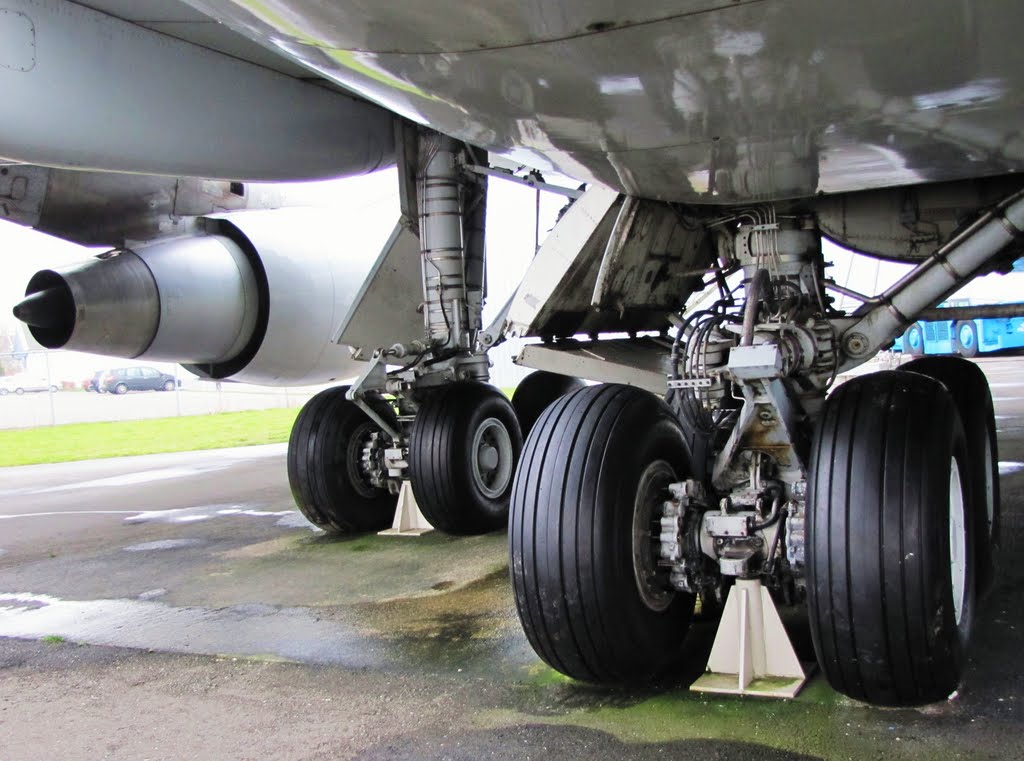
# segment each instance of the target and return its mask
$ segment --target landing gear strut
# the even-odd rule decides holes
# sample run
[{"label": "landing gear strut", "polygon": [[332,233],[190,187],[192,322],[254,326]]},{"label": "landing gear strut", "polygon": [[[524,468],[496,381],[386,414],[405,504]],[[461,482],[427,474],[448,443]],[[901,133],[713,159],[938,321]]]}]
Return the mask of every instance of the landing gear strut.
[{"label": "landing gear strut", "polygon": [[[487,383],[489,375],[486,347],[480,342],[485,285],[483,232],[486,218],[486,179],[468,171],[471,149],[447,137],[407,125],[400,129],[400,167],[403,226],[419,238],[423,295],[423,337],[374,349],[364,372],[330,409],[323,404],[312,405],[309,415],[333,413],[340,421],[302,419],[296,424],[293,484],[312,486],[295,489],[297,501],[313,522],[339,530],[382,528],[391,518],[351,520],[345,507],[325,508],[324,491],[310,472],[319,472],[320,428],[348,441],[352,438],[350,417],[363,423],[362,435],[372,436],[372,444],[352,443],[352,458],[361,450],[372,450],[374,499],[394,505],[394,495],[403,494],[403,507],[415,515],[408,484],[421,513],[434,527],[451,534],[476,534],[505,528],[514,470],[523,443],[518,421],[509,400]],[[345,486],[359,492],[358,469],[351,470]],[[389,398],[394,409],[383,409],[381,399]]]}]

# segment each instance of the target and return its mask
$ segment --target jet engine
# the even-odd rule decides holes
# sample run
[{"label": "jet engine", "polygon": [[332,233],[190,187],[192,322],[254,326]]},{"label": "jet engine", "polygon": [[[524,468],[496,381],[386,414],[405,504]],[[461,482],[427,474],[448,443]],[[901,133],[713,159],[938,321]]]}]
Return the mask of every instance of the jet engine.
[{"label": "jet engine", "polygon": [[347,347],[333,343],[334,332],[348,311],[373,264],[378,250],[341,252],[346,233],[335,219],[326,219],[323,210],[283,209],[229,213],[202,218],[198,234],[162,240],[103,253],[81,264],[37,272],[28,283],[25,299],[14,308],[15,316],[27,323],[34,338],[43,346],[132,358],[177,362],[203,377],[263,384],[312,384],[353,376],[360,372]]}]

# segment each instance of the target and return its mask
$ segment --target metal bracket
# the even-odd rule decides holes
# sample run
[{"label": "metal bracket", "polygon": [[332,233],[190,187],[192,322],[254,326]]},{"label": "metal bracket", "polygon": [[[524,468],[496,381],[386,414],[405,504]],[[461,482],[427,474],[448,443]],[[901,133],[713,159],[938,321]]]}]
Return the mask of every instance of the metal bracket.
[{"label": "metal bracket", "polygon": [[477,336],[477,351],[485,351],[498,345],[504,341],[505,337],[505,329],[507,317],[517,294],[513,293],[488,327]]},{"label": "metal bracket", "polygon": [[800,435],[797,424],[801,411],[799,404],[790,396],[790,391],[783,379],[775,379],[762,382],[747,381],[743,388],[744,402],[737,421],[727,442],[716,458],[712,477],[713,483],[720,489],[728,491],[741,480],[742,472],[737,466],[739,453],[746,450],[768,454],[779,470],[781,480],[791,480],[791,476],[805,472],[806,442]]},{"label": "metal bracket", "polygon": [[372,388],[383,390],[387,379],[386,365],[383,360],[384,356],[383,350],[377,349],[373,354],[365,369],[352,385],[346,394],[346,398],[353,402],[385,432],[396,442],[400,441],[402,437],[401,433],[394,428],[365,401],[365,386]]},{"label": "metal bracket", "polygon": [[395,117],[395,140],[399,187],[399,195],[402,226],[419,236],[419,209],[416,176],[419,158],[418,126],[404,118]]},{"label": "metal bracket", "polygon": [[713,379],[709,377],[697,377],[699,378],[679,379],[670,379],[667,385],[669,389],[695,389],[711,387],[714,383]]},{"label": "metal bracket", "polygon": [[583,195],[583,190],[567,188],[539,180],[531,174],[524,178],[514,175],[510,170],[470,164],[465,164],[464,169],[475,174],[498,178],[529,187],[549,192],[573,199],[577,199]]}]

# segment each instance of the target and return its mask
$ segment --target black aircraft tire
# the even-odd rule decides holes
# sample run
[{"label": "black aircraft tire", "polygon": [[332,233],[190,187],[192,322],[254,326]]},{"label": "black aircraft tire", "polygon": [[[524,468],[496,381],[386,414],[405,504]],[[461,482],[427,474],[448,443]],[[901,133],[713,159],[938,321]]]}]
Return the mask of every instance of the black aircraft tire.
[{"label": "black aircraft tire", "polygon": [[[370,435],[380,429],[356,404],[345,397],[348,387],[334,387],[320,392],[305,404],[294,423],[289,440],[287,459],[288,480],[295,503],[304,516],[315,525],[330,532],[353,532],[379,530],[388,527],[393,520],[397,497],[365,480],[360,468],[363,447]],[[379,400],[373,402],[377,413],[393,418],[393,410],[386,404]]]},{"label": "black aircraft tire", "polygon": [[417,412],[409,438],[409,477],[420,511],[436,529],[455,535],[475,535],[506,528],[513,477],[522,447],[522,437],[515,413],[508,399],[494,387],[482,383],[465,381],[449,384],[429,393]]},{"label": "black aircraft tire", "polygon": [[515,479],[510,526],[510,564],[517,611],[526,635],[537,654],[553,668],[573,678],[593,683],[642,683],[677,669],[683,660],[683,640],[693,613],[695,597],[671,591],[665,577],[645,573],[645,569],[656,569],[656,555],[636,560],[637,547],[653,550],[654,524],[643,519],[665,499],[665,486],[688,475],[683,432],[671,409],[660,399],[646,391],[620,385],[586,387],[561,398],[543,412],[526,444]]},{"label": "black aircraft tire", "polygon": [[899,370],[922,374],[940,381],[948,389],[958,409],[964,428],[970,460],[969,478],[974,497],[976,522],[975,529],[975,568],[979,596],[987,593],[994,582],[996,559],[1000,535],[1000,487],[998,467],[998,448],[993,401],[987,380],[983,372],[976,364],[957,357],[925,357],[902,365]]},{"label": "black aircraft tire", "polygon": [[517,387],[511,399],[512,405],[516,412],[524,439],[526,438],[544,409],[560,397],[586,385],[578,378],[545,371],[535,371],[527,376]]},{"label": "black aircraft tire", "polygon": [[841,386],[827,401],[812,446],[808,492],[807,592],[811,633],[818,661],[831,687],[850,697],[877,705],[912,706],[946,699],[959,686],[973,616],[975,596],[972,489],[955,474],[967,474],[970,462],[961,419],[949,392],[935,379],[907,372],[880,372],[854,379]]}]

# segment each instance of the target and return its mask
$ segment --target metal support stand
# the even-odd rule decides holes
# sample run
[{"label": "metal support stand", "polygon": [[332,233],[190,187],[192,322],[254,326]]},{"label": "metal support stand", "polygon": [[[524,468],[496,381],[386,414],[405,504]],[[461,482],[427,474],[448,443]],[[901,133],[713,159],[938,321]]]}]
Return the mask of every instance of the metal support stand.
[{"label": "metal support stand", "polygon": [[391,528],[377,533],[383,536],[419,536],[434,529],[423,515],[418,506],[409,481],[403,481],[399,495],[395,517]]},{"label": "metal support stand", "polygon": [[758,579],[738,579],[729,594],[707,666],[707,672],[690,686],[692,691],[788,698],[796,697],[806,681],[805,671],[798,659],[768,591]]}]

